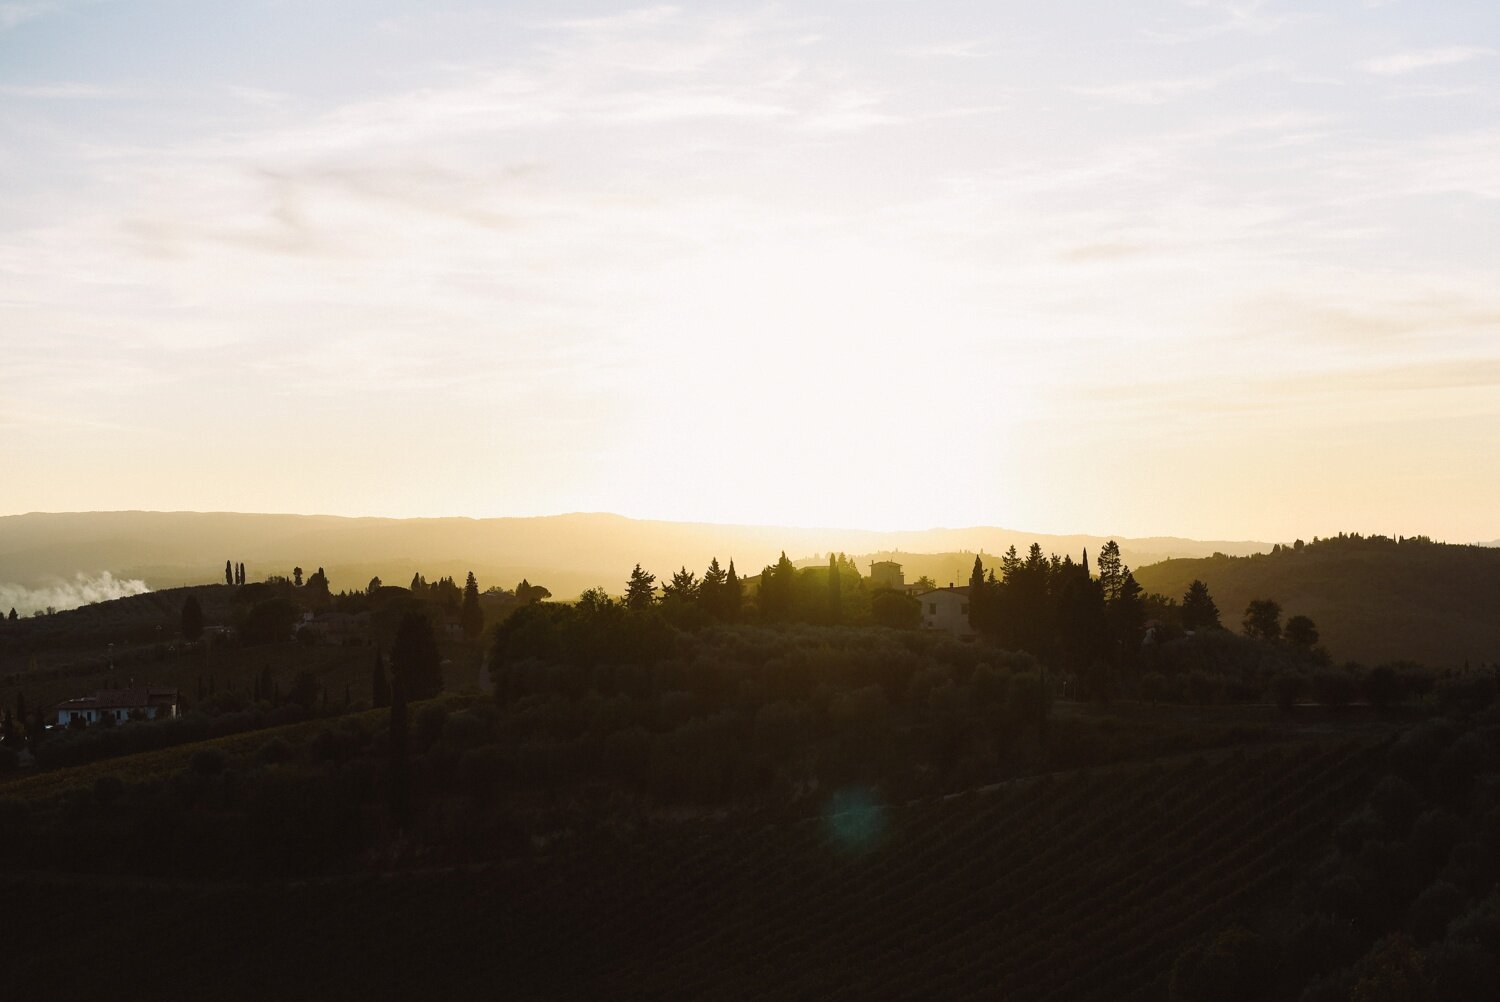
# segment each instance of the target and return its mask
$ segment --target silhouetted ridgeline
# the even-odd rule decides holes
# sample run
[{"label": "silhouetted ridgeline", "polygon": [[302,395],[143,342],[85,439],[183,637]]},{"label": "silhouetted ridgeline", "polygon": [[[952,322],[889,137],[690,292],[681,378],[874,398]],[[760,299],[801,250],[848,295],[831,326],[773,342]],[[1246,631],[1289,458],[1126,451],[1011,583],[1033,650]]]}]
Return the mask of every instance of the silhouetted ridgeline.
[{"label": "silhouetted ridgeline", "polygon": [[[610,514],[572,514],[534,518],[346,518],[330,516],[131,511],[127,512],[41,513],[0,517],[0,583],[34,586],[108,569],[118,577],[143,578],[153,589],[218,581],[213,558],[245,561],[252,581],[300,565],[322,565],[337,582],[363,582],[378,574],[400,583],[416,572],[460,578],[471,569],[484,581],[543,580],[558,595],[575,595],[587,588],[622,580],[636,562],[659,569],[704,566],[712,555],[735,559],[743,571],[774,562],[783,549],[794,557],[837,550],[854,554],[897,550],[917,553],[982,549],[992,554],[1039,540],[1049,552],[1070,553],[1099,549],[1105,537],[1040,535],[988,527],[893,532],[684,523],[632,519]],[[1119,541],[1127,564],[1137,565],[1174,556],[1202,556],[1213,552],[1246,553],[1267,549],[1269,543],[1204,541],[1165,537]]]},{"label": "silhouetted ridgeline", "polygon": [[1222,555],[1193,559],[1176,559],[1136,569],[1136,576],[1145,590],[1180,597],[1195,578],[1208,584],[1229,628],[1237,630],[1241,613],[1252,599],[1272,598],[1288,609],[1315,619],[1324,644],[1338,660],[1351,659],[1369,663],[1402,657],[1441,667],[1494,661],[1500,653],[1500,550],[1477,546],[1433,543],[1420,537],[1401,539],[1352,535],[1276,548],[1273,552],[1245,557]]}]

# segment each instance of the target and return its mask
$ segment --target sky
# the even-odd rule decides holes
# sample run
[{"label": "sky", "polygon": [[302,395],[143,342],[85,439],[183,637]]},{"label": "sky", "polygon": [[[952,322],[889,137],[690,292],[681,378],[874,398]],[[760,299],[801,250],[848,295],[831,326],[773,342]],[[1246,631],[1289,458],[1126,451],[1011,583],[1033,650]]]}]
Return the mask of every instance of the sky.
[{"label": "sky", "polygon": [[1500,5],[1486,2],[834,2],[679,5],[23,0],[0,3],[0,513],[133,508],[477,517],[594,511],[679,520],[891,529],[991,524],[1036,531],[1284,540],[1349,530],[1475,541],[1500,536]]}]

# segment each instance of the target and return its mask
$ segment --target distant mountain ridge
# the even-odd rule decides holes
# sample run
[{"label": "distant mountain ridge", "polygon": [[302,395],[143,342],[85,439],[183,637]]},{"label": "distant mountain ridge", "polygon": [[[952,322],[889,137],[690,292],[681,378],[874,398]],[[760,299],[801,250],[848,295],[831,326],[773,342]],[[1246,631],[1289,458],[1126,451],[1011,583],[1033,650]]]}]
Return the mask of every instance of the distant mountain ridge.
[{"label": "distant mountain ridge", "polygon": [[[405,584],[418,570],[429,579],[474,571],[484,585],[512,586],[524,576],[563,597],[597,585],[619,591],[635,562],[662,578],[683,564],[700,572],[714,555],[725,564],[732,558],[741,574],[754,574],[785,550],[794,560],[839,551],[850,553],[1001,553],[1012,544],[1023,550],[1036,540],[1050,553],[1094,553],[1109,537],[1098,535],[1053,535],[990,527],[888,531],[708,524],[634,519],[612,514],[579,513],[527,518],[386,518],[280,514],[126,511],[118,512],[38,513],[0,517],[0,582],[34,588],[81,573],[143,579],[152,588],[218,581],[225,561],[245,562],[251,580],[324,566],[335,590],[361,588],[376,574],[390,584]],[[1117,538],[1132,567],[1172,558],[1262,552],[1271,545],[1253,541],[1201,541],[1171,537]]]}]

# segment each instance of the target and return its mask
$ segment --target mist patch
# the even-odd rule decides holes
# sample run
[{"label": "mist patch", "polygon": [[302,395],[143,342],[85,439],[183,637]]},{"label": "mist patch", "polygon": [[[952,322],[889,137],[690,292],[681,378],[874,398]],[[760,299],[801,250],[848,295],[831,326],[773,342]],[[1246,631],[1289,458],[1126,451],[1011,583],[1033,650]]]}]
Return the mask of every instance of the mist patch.
[{"label": "mist patch", "polygon": [[117,579],[108,571],[93,575],[78,572],[72,581],[63,581],[35,588],[14,584],[0,583],[0,615],[12,608],[21,616],[28,616],[51,609],[58,612],[100,602],[147,593],[151,590],[142,579]]}]

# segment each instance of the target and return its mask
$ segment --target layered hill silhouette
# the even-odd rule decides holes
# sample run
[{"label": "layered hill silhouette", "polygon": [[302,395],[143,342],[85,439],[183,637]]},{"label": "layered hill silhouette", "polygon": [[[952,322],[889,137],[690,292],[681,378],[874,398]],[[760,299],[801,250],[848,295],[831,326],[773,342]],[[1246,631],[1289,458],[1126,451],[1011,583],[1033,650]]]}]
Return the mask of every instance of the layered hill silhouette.
[{"label": "layered hill silhouette", "polygon": [[[699,571],[716,555],[724,563],[733,558],[742,574],[755,574],[784,550],[795,559],[834,551],[869,554],[981,551],[998,554],[1013,544],[1024,550],[1034,539],[1055,552],[1096,551],[1108,537],[1085,535],[1056,536],[992,527],[883,532],[829,528],[795,528],[638,520],[610,514],[570,514],[531,518],[356,518],[308,515],[125,511],[77,513],[37,513],[0,517],[0,584],[38,587],[79,574],[112,573],[115,578],[142,579],[151,589],[220,581],[225,560],[246,563],[250,580],[324,566],[334,590],[363,588],[373,575],[391,584],[405,584],[418,570],[430,579],[475,571],[483,584],[513,585],[523,577],[546,584],[560,598],[596,586],[620,589],[637,561],[660,576],[684,565]],[[1243,554],[1267,550],[1270,544],[1156,537],[1119,540],[1126,560],[1134,566],[1175,557],[1206,556],[1216,551]]]},{"label": "layered hill silhouette", "polygon": [[1195,578],[1207,583],[1227,628],[1238,630],[1246,606],[1253,598],[1279,601],[1285,616],[1304,614],[1315,620],[1323,643],[1335,659],[1371,663],[1406,658],[1445,668],[1500,661],[1500,551],[1485,546],[1440,544],[1421,539],[1396,540],[1383,537],[1341,536],[1298,547],[1276,547],[1273,552],[1244,556],[1219,555],[1192,559],[1172,559],[1136,569],[1136,577],[1147,591],[1180,598]]}]

